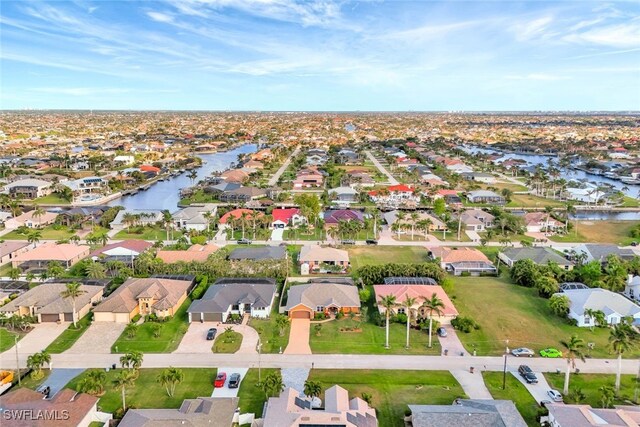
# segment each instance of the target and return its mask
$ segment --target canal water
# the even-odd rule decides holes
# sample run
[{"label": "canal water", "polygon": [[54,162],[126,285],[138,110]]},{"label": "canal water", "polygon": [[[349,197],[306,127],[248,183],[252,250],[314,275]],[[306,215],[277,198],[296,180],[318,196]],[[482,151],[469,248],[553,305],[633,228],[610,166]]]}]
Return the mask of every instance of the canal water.
[{"label": "canal water", "polygon": [[[585,180],[597,183],[606,183],[623,192],[628,196],[633,198],[640,199],[640,185],[635,185],[625,184],[620,181],[615,180],[602,176],[589,174],[583,171],[579,170],[563,168],[559,168],[560,172],[560,177],[566,180]],[[558,158],[554,156],[548,156],[534,155],[515,153],[505,153],[497,150],[468,146],[462,146],[459,148],[468,153],[474,154],[476,153],[501,155],[500,162],[510,159],[520,159],[525,161],[534,166],[536,165],[547,166],[550,160],[555,162]],[[621,190],[626,187],[626,190]]]},{"label": "canal water", "polygon": [[[140,191],[136,194],[122,197],[111,201],[107,204],[110,206],[123,206],[127,209],[132,210],[143,210],[152,209],[162,210],[166,209],[173,213],[178,209],[178,205],[180,198],[180,189],[187,187],[192,186],[192,182],[188,177],[188,172],[180,175],[152,185],[148,190]],[[208,154],[197,154],[203,161],[203,166],[197,169],[198,176],[194,182],[197,182],[209,176],[214,172],[219,172],[228,169],[231,164],[237,162],[239,154],[253,153],[257,151],[257,144],[247,144],[225,152],[220,152]]]}]

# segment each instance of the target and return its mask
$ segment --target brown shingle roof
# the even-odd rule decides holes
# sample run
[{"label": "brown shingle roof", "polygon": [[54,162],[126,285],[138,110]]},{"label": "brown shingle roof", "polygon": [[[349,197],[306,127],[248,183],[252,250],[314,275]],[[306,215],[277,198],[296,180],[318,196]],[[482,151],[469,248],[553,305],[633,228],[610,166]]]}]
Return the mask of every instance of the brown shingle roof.
[{"label": "brown shingle roof", "polygon": [[94,309],[95,312],[109,312],[130,313],[138,304],[138,299],[145,297],[153,297],[156,301],[153,308],[168,307],[172,307],[176,305],[180,299],[188,290],[191,285],[192,281],[154,278],[131,278],[117,288],[113,293]]}]

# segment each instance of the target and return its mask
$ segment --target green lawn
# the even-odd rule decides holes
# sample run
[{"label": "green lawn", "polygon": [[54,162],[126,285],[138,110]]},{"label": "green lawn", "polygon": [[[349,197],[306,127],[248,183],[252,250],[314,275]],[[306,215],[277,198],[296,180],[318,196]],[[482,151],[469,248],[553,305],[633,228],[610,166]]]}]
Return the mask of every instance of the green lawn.
[{"label": "green lawn", "polygon": [[[257,419],[262,416],[263,407],[267,397],[258,385],[259,370],[256,368],[250,368],[242,381],[238,392],[240,413],[254,413]],[[261,375],[263,380],[270,373],[278,371],[278,369],[270,368],[261,368]]]},{"label": "green lawn", "polygon": [[[215,368],[183,368],[184,380],[177,386],[173,397],[168,396],[163,386],[157,382],[157,377],[163,369],[141,369],[134,386],[126,390],[127,407],[144,408],[179,408],[185,398],[206,397],[211,395],[213,388],[213,383],[217,372]],[[98,409],[105,412],[112,412],[122,407],[121,390],[116,390],[113,385],[113,379],[123,370],[117,369],[106,372],[105,393],[98,402]],[[66,387],[76,390],[79,383],[84,377],[88,371],[86,371],[69,382]]]},{"label": "green lawn", "polygon": [[186,198],[181,199],[179,203],[182,206],[189,205],[195,203],[214,203],[219,201],[214,195],[205,193],[204,190],[199,190],[190,196]]},{"label": "green lawn", "polygon": [[[146,226],[140,234],[127,231],[126,228],[115,235],[112,239],[115,240],[136,239],[147,240],[166,240],[167,235],[165,229],[157,227]],[[174,240],[176,240],[182,236],[182,232],[178,230],[172,231]]]},{"label": "green lawn", "polygon": [[59,197],[59,195],[55,193],[42,197],[38,198],[34,200],[33,201],[34,204],[53,205],[69,205],[70,203],[69,201],[63,198]]},{"label": "green lawn", "polygon": [[541,208],[547,206],[552,206],[556,207],[564,205],[562,201],[550,199],[545,198],[529,194],[513,194],[511,197],[511,202],[507,203],[506,207],[537,207]]},{"label": "green lawn", "polygon": [[23,335],[17,333],[8,331],[6,328],[0,328],[0,353],[5,351],[13,347],[15,343],[15,337],[18,336],[18,341]]},{"label": "green lawn", "polygon": [[318,381],[325,390],[337,384],[349,391],[349,398],[362,397],[362,393],[369,393],[372,397],[372,405],[377,411],[379,425],[387,427],[404,427],[403,417],[408,404],[426,404],[451,405],[454,400],[459,397],[465,397],[464,392],[453,376],[449,372],[439,371],[371,370],[325,370],[313,369],[309,376],[310,380]]},{"label": "green lawn", "polygon": [[312,230],[307,234],[301,232],[288,229],[285,229],[283,235],[283,240],[288,241],[322,241],[326,240],[326,231],[322,228],[318,227]]},{"label": "green lawn", "polygon": [[77,322],[77,328],[74,328],[73,323],[46,348],[46,351],[52,354],[62,353],[67,350],[78,340],[91,324],[90,319],[92,314],[88,314]]},{"label": "green lawn", "polygon": [[214,342],[212,349],[213,353],[234,353],[238,351],[241,345],[243,337],[240,333],[233,331],[225,332],[219,335]]},{"label": "green lawn", "polygon": [[406,350],[406,325],[397,323],[390,323],[389,349],[385,349],[385,327],[380,327],[368,322],[359,323],[360,332],[340,332],[341,328],[353,327],[358,325],[358,319],[353,320],[346,318],[323,323],[319,337],[314,330],[314,324],[311,325],[310,340],[310,346],[313,353],[335,354],[339,353],[350,354],[423,354],[440,355],[441,349],[437,337],[433,336],[431,349],[427,348],[428,340],[428,332],[410,329],[410,348]]},{"label": "green lawn", "polygon": [[0,267],[0,277],[8,276],[12,268],[12,267],[11,263],[8,263]]},{"label": "green lawn", "polygon": [[154,337],[153,330],[153,326],[157,322],[145,322],[138,326],[138,330],[135,338],[128,338],[125,331],[111,347],[112,353],[122,353],[134,350],[140,351],[144,353],[170,353],[176,349],[188,328],[188,317],[186,311],[191,303],[191,299],[187,298],[175,315],[169,321],[158,323],[163,325],[159,338]]},{"label": "green lawn", "polygon": [[[71,230],[65,226],[55,227],[58,228],[57,230],[53,228],[54,227],[50,225],[37,230],[41,233],[40,240],[63,240],[68,238],[75,234],[75,230]],[[3,240],[27,240],[27,235],[21,234],[14,230],[9,233],[2,236]]]},{"label": "green lawn", "polygon": [[480,187],[484,189],[487,189],[492,187],[500,190],[504,189],[508,189],[514,192],[521,192],[529,190],[525,185],[516,184],[511,182],[496,182],[491,184],[481,184]]},{"label": "green lawn", "polygon": [[427,261],[427,253],[424,247],[416,246],[357,246],[355,247],[349,247],[348,249],[352,269],[356,269],[365,265],[371,265],[391,263],[421,263]]},{"label": "green lawn", "polygon": [[618,206],[627,207],[640,207],[640,200],[627,196],[625,196],[621,205]]},{"label": "green lawn", "polygon": [[[582,403],[589,404],[594,407],[602,407],[600,387],[606,385],[614,387],[615,383],[615,374],[580,374],[571,374],[569,388],[570,392],[575,389],[581,389],[587,398]],[[636,375],[622,375],[621,380],[620,397],[615,399],[614,404],[627,404],[634,399],[634,388],[640,386],[636,381]],[[564,371],[559,374],[553,373],[545,373],[544,376],[552,387],[562,392],[564,384]],[[566,402],[571,402],[570,398],[565,397]],[[579,367],[582,362],[577,362]]]},{"label": "green lawn", "polygon": [[[593,330],[572,326],[552,313],[548,306],[548,300],[538,296],[535,289],[521,287],[510,283],[507,278],[483,277],[453,277],[454,291],[449,294],[460,315],[471,316],[482,328],[468,333],[458,333],[459,338],[470,353],[476,348],[478,355],[501,355],[508,339],[510,348],[525,346],[537,351],[549,346],[560,347],[560,340],[567,340],[574,333],[587,342],[596,343],[591,356],[600,358],[611,357],[607,348],[609,329],[597,328]],[[625,356],[631,358],[640,356],[640,350],[636,349]]]},{"label": "green lawn", "polygon": [[[577,235],[575,228],[565,235],[550,236],[550,240],[557,242],[571,242],[608,243],[612,243],[622,245],[629,245],[633,240],[637,241],[637,238],[632,238],[629,233],[638,222],[632,221],[578,221],[577,228]],[[573,220],[572,223],[575,227],[576,224]]]},{"label": "green lawn", "polygon": [[510,373],[507,373],[506,380],[506,389],[502,390],[503,380],[503,374],[500,372],[490,372],[486,371],[482,373],[485,384],[494,399],[505,400],[512,400],[523,417],[529,426],[540,426],[540,424],[536,419],[538,411],[542,409],[535,400],[522,383]]},{"label": "green lawn", "polygon": [[290,325],[287,326],[282,336],[279,335],[279,329],[275,323],[275,318],[278,314],[278,307],[275,303],[269,319],[250,318],[249,322],[249,326],[253,327],[258,332],[262,346],[262,353],[277,353],[285,350],[289,340],[289,335]]}]

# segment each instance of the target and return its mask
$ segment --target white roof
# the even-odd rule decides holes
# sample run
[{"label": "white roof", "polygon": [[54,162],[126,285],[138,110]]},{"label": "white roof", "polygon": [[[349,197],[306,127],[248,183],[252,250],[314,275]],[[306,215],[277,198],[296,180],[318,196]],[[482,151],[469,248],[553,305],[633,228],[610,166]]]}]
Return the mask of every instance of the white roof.
[{"label": "white roof", "polygon": [[605,315],[616,314],[623,316],[640,316],[640,310],[639,306],[623,296],[605,289],[597,288],[591,289],[572,289],[563,291],[560,295],[565,295],[571,300],[571,311],[578,315],[583,315],[586,309],[598,310],[603,311]]}]

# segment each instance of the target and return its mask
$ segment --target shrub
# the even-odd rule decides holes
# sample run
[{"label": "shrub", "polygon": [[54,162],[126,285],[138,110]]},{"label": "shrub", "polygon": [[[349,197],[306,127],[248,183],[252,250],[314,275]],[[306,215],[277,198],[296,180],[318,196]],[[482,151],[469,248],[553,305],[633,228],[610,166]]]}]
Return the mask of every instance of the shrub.
[{"label": "shrub", "polygon": [[336,314],[336,319],[340,320],[340,319],[344,318],[344,313],[340,311]]},{"label": "shrub", "polygon": [[190,238],[192,244],[196,244],[203,245],[206,243],[207,237],[205,236],[194,236]]},{"label": "shrub", "polygon": [[316,312],[314,316],[314,320],[325,320],[326,318],[326,314],[323,312]]},{"label": "shrub", "polygon": [[393,321],[399,323],[406,324],[407,320],[407,315],[403,313],[399,313],[394,317]]},{"label": "shrub", "polygon": [[134,316],[131,320],[132,323],[136,323],[140,320],[141,316],[142,315],[138,314]]},{"label": "shrub", "polygon": [[460,276],[463,277],[470,277],[471,275],[469,271],[464,271],[462,272],[461,272]]},{"label": "shrub", "polygon": [[451,324],[455,329],[465,333],[469,333],[473,330],[481,329],[480,327],[472,318],[463,316],[457,316],[456,318],[452,319]]}]

